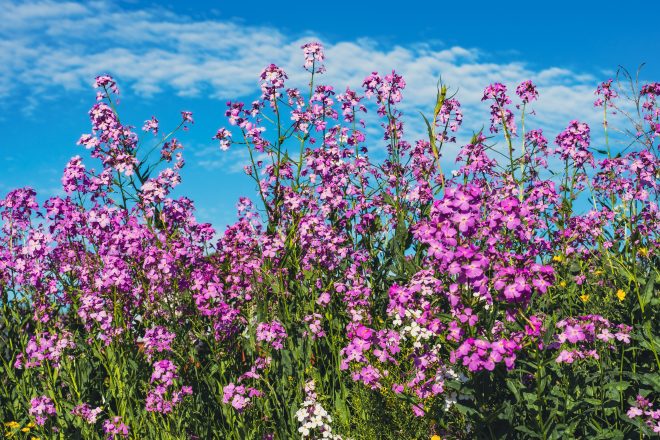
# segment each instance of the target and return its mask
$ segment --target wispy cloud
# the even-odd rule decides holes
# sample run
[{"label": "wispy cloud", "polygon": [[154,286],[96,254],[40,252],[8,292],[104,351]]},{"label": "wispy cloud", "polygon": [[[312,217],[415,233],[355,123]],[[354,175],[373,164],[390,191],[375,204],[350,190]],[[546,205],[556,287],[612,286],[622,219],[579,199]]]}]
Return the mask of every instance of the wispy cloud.
[{"label": "wispy cloud", "polygon": [[[219,20],[194,20],[161,10],[127,11],[103,2],[74,3],[49,1],[19,2],[3,0],[0,4],[5,12],[0,34],[3,38],[0,48],[3,84],[0,97],[5,98],[23,86],[38,90],[56,85],[68,90],[83,87],[99,72],[111,71],[138,94],[149,96],[170,87],[182,95],[194,96],[205,94],[224,99],[228,96],[245,95],[253,90],[257,76],[266,63],[276,62],[290,70],[293,82],[305,82],[304,74],[299,67],[301,63],[300,44],[315,36],[311,31],[291,38],[276,29],[245,25]],[[461,86],[463,99],[472,102],[478,100],[480,92],[487,83],[494,80],[512,82],[528,78],[536,79],[542,87],[561,85],[569,87],[593,82],[593,77],[554,67],[534,71],[518,61],[503,63],[485,62],[477,49],[453,47],[439,49],[422,44],[412,47],[383,47],[367,38],[356,41],[325,42],[327,47],[329,79],[355,86],[371,70],[400,69],[414,86],[408,93],[413,102],[428,101],[429,91],[441,75],[447,81]]]},{"label": "wispy cloud", "polygon": [[[257,78],[264,66],[271,62],[281,65],[289,73],[290,85],[304,86],[309,78],[302,68],[301,43],[318,38],[326,47],[328,73],[323,80],[342,88],[346,86],[359,87],[364,77],[372,71],[386,72],[395,69],[405,77],[408,84],[403,109],[415,116],[418,110],[432,108],[438,78],[459,90],[459,98],[469,116],[466,121],[467,128],[478,129],[486,119],[486,106],[480,102],[484,87],[495,80],[513,87],[522,80],[531,79],[538,85],[542,98],[536,106],[538,123],[556,130],[575,118],[597,123],[598,114],[592,108],[593,92],[597,79],[592,72],[575,72],[559,66],[531,67],[520,59],[494,60],[476,48],[447,47],[422,43],[408,46],[385,46],[367,38],[350,41],[329,41],[311,31],[303,31],[298,35],[285,35],[277,29],[241,24],[221,19],[198,20],[159,9],[126,10],[107,2],[96,1],[81,3],[45,0],[24,2],[0,0],[5,18],[0,31],[0,106],[20,102],[28,112],[40,98],[85,89],[98,73],[108,72],[116,76],[124,88],[139,96],[154,97],[162,93],[173,93],[187,97],[207,97],[223,100],[254,95],[257,90]],[[222,158],[205,150],[203,167],[227,166],[241,159],[234,154]],[[421,120],[416,117],[412,130],[422,132]],[[243,168],[231,165],[231,169]]]}]

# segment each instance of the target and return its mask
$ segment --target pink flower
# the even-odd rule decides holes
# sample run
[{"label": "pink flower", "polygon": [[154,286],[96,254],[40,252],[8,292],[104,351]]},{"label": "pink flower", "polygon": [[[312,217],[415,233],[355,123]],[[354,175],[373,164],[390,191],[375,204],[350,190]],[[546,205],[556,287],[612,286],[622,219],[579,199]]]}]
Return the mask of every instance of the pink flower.
[{"label": "pink flower", "polygon": [[538,97],[538,93],[535,86],[531,80],[527,80],[520,83],[516,89],[516,93],[521,99],[524,103],[528,103],[537,99]]},{"label": "pink flower", "polygon": [[95,88],[99,88],[110,89],[115,95],[119,95],[119,90],[115,81],[110,75],[104,74],[106,75],[101,75],[96,77],[94,85]]},{"label": "pink flower", "polygon": [[56,409],[54,404],[52,400],[45,396],[39,396],[31,399],[30,404],[29,414],[35,416],[35,420],[37,424],[43,426],[47,420],[47,416],[52,416],[56,415]]},{"label": "pink flower", "polygon": [[272,348],[279,350],[283,348],[283,341],[288,337],[285,329],[279,321],[273,321],[270,323],[258,323],[256,331],[256,337],[257,341],[263,341],[269,343]]},{"label": "pink flower", "polygon": [[231,136],[232,136],[231,132],[224,128],[220,128],[217,132],[214,138],[220,141],[220,148],[223,152],[228,150],[231,143]]},{"label": "pink flower", "polygon": [[151,131],[154,135],[157,135],[159,128],[159,120],[152,116],[153,117],[149,120],[145,121],[145,122],[142,128],[143,131],[147,132]]},{"label": "pink flower", "polygon": [[585,339],[585,335],[582,329],[579,325],[568,325],[565,329],[563,334],[563,338],[560,335],[560,342],[562,339],[567,340],[572,343],[576,343],[577,342]]},{"label": "pink flower", "polygon": [[98,415],[102,412],[102,408],[98,407],[93,409],[91,407],[88,403],[84,403],[74,407],[70,414],[72,414],[79,417],[89,424],[95,424],[97,420]]},{"label": "pink flower", "polygon": [[322,73],[325,69],[322,64],[324,57],[323,47],[321,43],[317,42],[310,42],[302,46],[303,51],[305,59],[304,66],[306,70],[311,71],[312,67],[316,66],[314,70],[315,73]]},{"label": "pink flower", "polygon": [[103,421],[103,428],[107,436],[107,440],[115,440],[118,436],[126,438],[129,434],[129,427],[122,422],[122,418],[120,416],[116,416],[111,419]]},{"label": "pink flower", "polygon": [[640,416],[644,414],[643,410],[637,407],[630,407],[626,414],[630,419]]},{"label": "pink flower", "polygon": [[193,116],[192,112],[188,111],[181,111],[182,118],[184,122],[188,122],[193,123]]},{"label": "pink flower", "polygon": [[318,304],[322,306],[326,306],[330,303],[331,299],[331,297],[329,293],[328,292],[324,292],[319,295],[319,296],[316,302]]},{"label": "pink flower", "polygon": [[566,363],[570,364],[574,362],[575,358],[574,356],[574,352],[566,350],[562,350],[559,355],[555,360],[555,362],[560,363]]}]

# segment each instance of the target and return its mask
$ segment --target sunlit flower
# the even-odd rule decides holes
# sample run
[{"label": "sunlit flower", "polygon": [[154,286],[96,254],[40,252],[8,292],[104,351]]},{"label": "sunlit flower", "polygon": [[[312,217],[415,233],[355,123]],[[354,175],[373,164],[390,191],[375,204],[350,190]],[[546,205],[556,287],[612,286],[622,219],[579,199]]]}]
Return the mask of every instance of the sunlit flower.
[{"label": "sunlit flower", "polygon": [[626,296],[626,292],[624,290],[620,289],[618,289],[616,293],[616,295],[620,302],[624,300]]}]

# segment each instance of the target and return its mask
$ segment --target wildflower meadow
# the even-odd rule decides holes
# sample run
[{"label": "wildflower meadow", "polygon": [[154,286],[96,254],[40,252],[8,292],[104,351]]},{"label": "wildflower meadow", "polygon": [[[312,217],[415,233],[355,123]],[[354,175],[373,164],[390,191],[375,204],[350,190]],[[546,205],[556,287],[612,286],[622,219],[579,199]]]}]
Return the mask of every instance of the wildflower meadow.
[{"label": "wildflower meadow", "polygon": [[550,133],[537,127],[535,105],[545,98],[533,82],[484,84],[482,105],[491,112],[480,131],[466,133],[460,92],[441,83],[426,112],[405,115],[420,122],[426,131],[419,139],[405,123],[400,103],[406,97],[406,80],[394,71],[369,74],[358,91],[325,83],[324,50],[319,42],[302,45],[299,64],[308,72],[308,88],[291,88],[285,70],[271,63],[261,72],[253,102],[229,101],[213,141],[220,150],[242,149],[250,154],[243,178],[254,181],[255,193],[239,200],[237,220],[223,231],[196,220],[193,200],[172,195],[185,162],[180,130],[194,129],[194,114],[182,111],[178,127],[161,127],[156,116],[134,126],[120,117],[120,78],[99,75],[89,96],[91,129],[78,140],[80,154],[63,165],[62,194],[40,202],[32,188],[17,188],[0,197],[0,434],[11,439],[259,439],[640,439],[660,436],[660,113],[660,83],[645,83],[624,71],[594,87],[594,111],[602,113],[603,126],[593,127],[580,120],[565,121],[563,132]]}]

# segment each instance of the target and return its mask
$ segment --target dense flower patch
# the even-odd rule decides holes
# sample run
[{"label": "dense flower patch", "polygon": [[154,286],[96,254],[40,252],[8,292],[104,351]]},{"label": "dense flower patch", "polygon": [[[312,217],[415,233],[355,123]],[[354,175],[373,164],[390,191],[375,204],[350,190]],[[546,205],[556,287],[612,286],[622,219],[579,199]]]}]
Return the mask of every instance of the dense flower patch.
[{"label": "dense flower patch", "polygon": [[[144,137],[120,121],[116,108],[117,83],[107,74],[96,78],[97,98],[89,114],[93,130],[78,141],[92,156],[91,162],[76,156],[66,165],[62,179],[65,195],[38,204],[31,188],[11,190],[0,202],[0,306],[0,415],[8,438],[288,439],[293,438],[369,439],[374,438],[635,438],[659,434],[660,358],[659,236],[660,128],[659,84],[632,85],[632,95],[610,79],[597,87],[595,105],[605,116],[602,142],[585,122],[574,120],[551,141],[534,123],[533,104],[543,96],[530,80],[515,86],[513,95],[500,82],[485,87],[483,100],[490,110],[489,132],[476,132],[465,146],[457,146],[464,115],[459,99],[441,85],[432,114],[423,118],[429,137],[410,143],[400,108],[407,84],[396,72],[368,75],[360,92],[317,83],[324,70],[323,46],[314,42],[303,46],[304,67],[310,74],[309,90],[287,88],[288,74],[272,63],[260,75],[261,97],[252,103],[228,102],[225,125],[214,135],[222,150],[246,148],[251,160],[244,173],[255,182],[259,206],[241,198],[236,222],[218,236],[211,225],[196,222],[191,200],[171,197],[183,166],[182,145],[172,134],[193,125],[193,114],[182,111],[180,127],[164,135],[155,116],[143,122]],[[626,116],[632,126],[628,137],[611,135],[611,116]],[[446,175],[441,166],[449,148],[457,149],[455,172]],[[382,138],[367,138],[367,121],[380,121]],[[366,144],[386,151],[384,160],[371,160]]]}]

